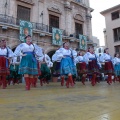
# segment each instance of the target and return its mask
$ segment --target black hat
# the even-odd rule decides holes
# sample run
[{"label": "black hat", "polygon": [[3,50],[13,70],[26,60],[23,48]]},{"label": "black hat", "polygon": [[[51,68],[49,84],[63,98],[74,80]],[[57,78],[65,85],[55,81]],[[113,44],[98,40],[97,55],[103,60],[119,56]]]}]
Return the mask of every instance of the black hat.
[{"label": "black hat", "polygon": [[25,39],[27,39],[27,37],[31,37],[31,35],[27,35],[26,37],[25,35]]}]

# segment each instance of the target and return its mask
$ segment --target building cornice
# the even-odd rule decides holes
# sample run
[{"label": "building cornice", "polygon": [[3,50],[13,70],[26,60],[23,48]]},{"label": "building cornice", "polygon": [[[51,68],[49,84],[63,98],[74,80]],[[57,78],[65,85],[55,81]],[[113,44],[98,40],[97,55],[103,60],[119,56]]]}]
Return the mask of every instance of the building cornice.
[{"label": "building cornice", "polygon": [[21,2],[28,4],[33,5],[34,5],[34,4],[33,0],[15,0]]},{"label": "building cornice", "polygon": [[91,13],[92,12],[95,10],[91,8],[92,7],[87,6],[84,4],[80,2],[81,3],[74,1],[76,0],[72,0],[71,3],[78,5],[86,9],[89,9]]},{"label": "building cornice", "polygon": [[117,5],[108,9],[105,10],[100,12],[100,14],[104,15],[105,14],[111,11],[118,9],[120,9],[120,4],[118,5]]}]

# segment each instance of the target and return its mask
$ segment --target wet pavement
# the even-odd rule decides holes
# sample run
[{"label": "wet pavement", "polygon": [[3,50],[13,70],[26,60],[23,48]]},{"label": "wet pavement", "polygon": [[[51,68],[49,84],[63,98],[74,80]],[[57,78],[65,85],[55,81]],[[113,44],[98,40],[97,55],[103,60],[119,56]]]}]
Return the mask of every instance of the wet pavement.
[{"label": "wet pavement", "polygon": [[91,82],[87,82],[85,86],[79,82],[78,81],[74,87],[67,88],[64,86],[60,86],[60,82],[56,83],[49,82],[51,83],[42,87],[41,87],[38,82],[37,88],[31,88],[30,92],[25,90],[25,85],[23,84],[15,85],[11,85],[6,88],[8,89],[1,89],[0,87],[0,120],[120,120],[120,83],[117,82],[112,84],[113,85],[109,85],[105,82],[102,82],[93,87],[90,83]]}]

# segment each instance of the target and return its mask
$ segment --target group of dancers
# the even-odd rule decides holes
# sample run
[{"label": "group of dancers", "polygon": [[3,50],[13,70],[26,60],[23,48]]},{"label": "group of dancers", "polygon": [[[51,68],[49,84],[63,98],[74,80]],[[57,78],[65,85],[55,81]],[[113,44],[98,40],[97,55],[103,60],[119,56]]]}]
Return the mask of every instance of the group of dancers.
[{"label": "group of dancers", "polygon": [[[81,82],[85,85],[86,78],[88,78],[91,82],[92,86],[93,86],[98,82],[102,72],[105,75],[107,75],[107,82],[109,85],[113,82],[118,81],[120,82],[120,62],[119,53],[115,54],[114,58],[111,57],[109,53],[109,49],[107,48],[105,49],[103,55],[99,56],[94,53],[94,49],[93,47],[89,47],[87,52],[79,51],[70,48],[70,43],[68,42],[64,42],[62,47],[56,50],[52,57],[52,61],[51,59],[45,52],[42,48],[32,42],[32,37],[29,35],[25,37],[26,42],[21,44],[17,46],[14,52],[8,47],[5,39],[0,40],[0,87],[1,85],[4,90],[7,86],[8,85],[18,83],[19,85],[19,80],[23,77],[24,77],[25,83],[25,88],[26,90],[30,90],[31,86],[36,88],[37,84],[37,80],[40,79],[40,85],[43,86],[44,82],[48,84],[50,79],[51,79],[51,74],[61,78],[61,86],[67,85],[66,86],[68,89],[71,85],[73,87],[75,83],[75,81],[78,76],[81,78]],[[114,76],[114,79],[112,79],[112,76]]]}]

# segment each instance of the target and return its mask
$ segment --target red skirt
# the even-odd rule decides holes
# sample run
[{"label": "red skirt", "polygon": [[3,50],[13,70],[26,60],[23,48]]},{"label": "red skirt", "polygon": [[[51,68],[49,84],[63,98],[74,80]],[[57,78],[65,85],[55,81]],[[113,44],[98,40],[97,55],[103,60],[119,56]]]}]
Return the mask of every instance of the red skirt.
[{"label": "red skirt", "polygon": [[89,62],[88,67],[88,74],[93,74],[94,73],[99,74],[99,67],[97,63],[97,60],[93,60]]},{"label": "red skirt", "polygon": [[5,75],[9,75],[10,74],[9,67],[9,62],[4,56],[0,56],[0,76]]},{"label": "red skirt", "polygon": [[105,73],[113,73],[114,69],[113,70],[113,65],[111,61],[107,61],[109,62],[105,62],[105,66],[104,67]]},{"label": "red skirt", "polygon": [[83,74],[85,74],[87,72],[86,63],[84,62],[80,63],[78,63],[77,66],[78,75]]}]

